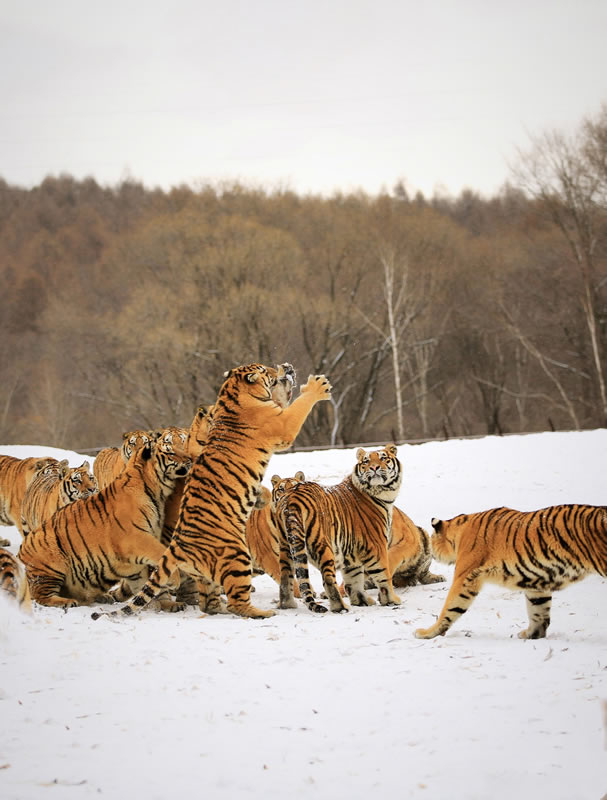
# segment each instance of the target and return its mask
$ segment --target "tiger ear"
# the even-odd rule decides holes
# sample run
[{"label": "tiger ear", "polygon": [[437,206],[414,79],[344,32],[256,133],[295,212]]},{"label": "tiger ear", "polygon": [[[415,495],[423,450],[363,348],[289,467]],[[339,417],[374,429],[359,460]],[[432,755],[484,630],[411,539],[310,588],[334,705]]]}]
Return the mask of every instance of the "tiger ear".
[{"label": "tiger ear", "polygon": [[255,372],[253,373],[248,373],[245,375],[245,379],[248,383],[253,384],[257,382],[260,378],[260,377],[259,373]]},{"label": "tiger ear", "polygon": [[123,432],[122,437],[123,440],[127,440],[129,438],[130,432]]},{"label": "tiger ear", "polygon": [[294,477],[297,481],[301,482],[305,482],[305,476],[303,472],[304,471],[297,471]]},{"label": "tiger ear", "polygon": [[389,453],[390,456],[395,457],[396,457],[398,451],[397,450],[397,446],[394,444],[390,444],[385,446],[385,451]]},{"label": "tiger ear", "polygon": [[84,462],[83,463],[79,468],[80,469],[85,469],[86,471],[90,471],[90,464],[88,460]]},{"label": "tiger ear", "polygon": [[431,521],[432,526],[434,530],[438,532],[442,524],[441,520],[437,518],[432,518]]},{"label": "tiger ear", "polygon": [[277,475],[276,474],[272,476],[271,481],[273,487],[274,487],[280,482],[281,478]]},{"label": "tiger ear", "polygon": [[365,456],[366,452],[363,448],[359,448],[356,453],[356,455],[357,461],[361,461]]}]

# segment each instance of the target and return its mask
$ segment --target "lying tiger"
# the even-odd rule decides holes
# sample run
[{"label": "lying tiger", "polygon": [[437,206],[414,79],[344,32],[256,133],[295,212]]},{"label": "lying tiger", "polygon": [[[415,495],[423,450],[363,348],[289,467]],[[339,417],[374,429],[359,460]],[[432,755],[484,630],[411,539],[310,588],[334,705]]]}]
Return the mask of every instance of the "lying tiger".
[{"label": "lying tiger", "polygon": [[26,612],[31,612],[31,597],[24,567],[16,557],[7,550],[0,548],[0,591],[7,594],[12,600],[16,602],[20,609]]},{"label": "lying tiger", "polygon": [[415,637],[426,639],[445,634],[451,626],[469,607],[486,582],[525,592],[529,626],[518,634],[520,638],[536,639],[545,637],[550,621],[552,592],[562,589],[592,573],[607,577],[607,507],[580,505],[558,505],[531,512],[523,512],[503,507],[477,513],[460,515],[446,521],[432,519],[434,533],[431,540],[434,556],[440,561],[456,565],[453,582],[436,623],[427,629],[417,629]]},{"label": "lying tiger", "polygon": [[[54,457],[30,457],[22,459],[6,455],[0,455],[0,525],[20,527],[21,519],[21,507],[26,490],[34,476],[38,471],[51,464],[60,462]],[[8,546],[10,541],[0,537],[0,546]]]},{"label": "lying tiger", "polygon": [[[19,557],[25,565],[33,599],[43,605],[66,608],[98,602],[122,601],[133,594],[146,580],[149,567],[156,567],[165,551],[159,540],[165,501],[177,478],[185,476],[192,462],[184,451],[168,453],[161,448],[148,444],[134,452],[122,471],[113,482],[99,492],[60,509],[48,520],[26,537],[19,551]],[[159,600],[163,608],[174,609],[175,603],[163,595]],[[177,589],[178,575],[169,588]],[[120,582],[119,588],[110,594],[111,589]]]},{"label": "lying tiger", "polygon": [[[146,605],[162,591],[178,569],[196,579],[201,594],[200,607],[210,613],[226,610],[245,617],[262,618],[276,613],[255,608],[250,601],[252,568],[250,552],[245,539],[246,522],[257,500],[266,468],[273,453],[290,447],[315,404],[330,397],[331,386],[324,376],[310,376],[297,398],[284,409],[272,397],[280,377],[279,369],[251,363],[228,371],[214,406],[206,442],[194,464],[185,488],[175,532],[160,564],[141,591],[119,613],[130,614]],[[227,597],[227,609],[221,600],[222,589]]]},{"label": "lying tiger", "polygon": [[302,472],[287,484],[277,476],[272,477],[274,506],[281,533],[281,574],[279,604],[282,609],[296,607],[293,591],[294,575],[298,579],[301,596],[309,609],[317,613],[327,612],[327,608],[316,602],[309,580],[308,559],[320,570],[326,595],[332,612],[348,611],[337,584],[336,569],[343,571],[345,589],[352,605],[372,605],[375,601],[365,591],[365,575],[379,587],[379,600],[382,605],[401,603],[393,589],[388,554],[388,539],[392,516],[392,507],[400,489],[402,470],[395,445],[388,445],[380,450],[368,453],[361,447],[357,452],[357,461],[351,474],[336,486],[325,487],[313,482],[301,481]]},{"label": "lying tiger", "polygon": [[38,472],[32,480],[26,491],[21,508],[21,531],[24,536],[39,526],[48,519],[60,508],[95,493],[98,489],[96,480],[90,471],[90,464],[86,460],[80,467],[70,468],[66,458],[57,464],[48,466]]}]

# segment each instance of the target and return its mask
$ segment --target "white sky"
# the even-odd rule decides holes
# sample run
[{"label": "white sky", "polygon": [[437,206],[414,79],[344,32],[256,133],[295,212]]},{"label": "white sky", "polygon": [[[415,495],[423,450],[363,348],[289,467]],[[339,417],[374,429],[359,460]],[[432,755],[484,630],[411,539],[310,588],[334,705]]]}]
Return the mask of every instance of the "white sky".
[{"label": "white sky", "polygon": [[301,193],[364,190],[373,194],[403,179],[410,191],[459,193],[465,186],[492,195],[509,177],[508,165],[534,134],[553,129],[573,131],[584,116],[595,116],[607,98],[607,2],[603,0],[415,0],[146,0],[0,0],[0,176],[10,183],[31,187],[49,174],[69,173],[78,179],[90,175],[108,185],[130,176],[152,187],[231,179],[272,187],[287,186]]}]

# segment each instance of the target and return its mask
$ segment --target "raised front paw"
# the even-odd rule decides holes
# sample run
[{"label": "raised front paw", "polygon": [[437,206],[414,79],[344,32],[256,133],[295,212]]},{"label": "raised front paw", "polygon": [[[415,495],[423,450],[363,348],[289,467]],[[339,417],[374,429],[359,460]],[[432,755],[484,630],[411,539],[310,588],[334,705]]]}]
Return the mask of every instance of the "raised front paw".
[{"label": "raised front paw", "polygon": [[317,375],[313,376],[309,376],[307,381],[301,388],[301,393],[313,392],[317,395],[319,400],[327,400],[331,398],[331,392],[332,388],[330,383],[324,375]]}]

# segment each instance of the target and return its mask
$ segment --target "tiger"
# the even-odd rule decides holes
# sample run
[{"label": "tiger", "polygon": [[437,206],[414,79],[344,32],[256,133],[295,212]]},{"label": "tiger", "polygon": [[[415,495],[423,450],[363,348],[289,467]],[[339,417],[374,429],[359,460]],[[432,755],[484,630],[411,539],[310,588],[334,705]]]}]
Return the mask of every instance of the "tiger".
[{"label": "tiger", "polygon": [[433,558],[429,535],[424,529],[416,525],[399,507],[393,506],[392,525],[388,543],[389,566],[392,577],[393,587],[398,588],[404,588],[419,584],[423,585],[446,581],[444,576],[430,572],[430,566]]},{"label": "tiger", "polygon": [[[29,457],[22,459],[7,455],[0,455],[0,525],[20,527],[21,506],[25,492],[35,474],[49,464],[58,463],[58,459],[51,457]],[[0,546],[10,546],[10,541],[4,538],[0,538]]]},{"label": "tiger", "polygon": [[470,514],[462,514],[449,520],[432,519],[433,533],[431,541],[435,558],[443,563],[455,564],[454,578],[443,607],[435,624],[428,628],[415,630],[415,637],[425,639],[445,634],[451,626],[470,606],[486,581],[506,588],[523,591],[525,595],[529,625],[517,635],[523,639],[545,638],[550,622],[552,592],[562,589],[592,573],[607,577],[607,507],[570,504],[550,506],[536,511],[525,512],[503,507]]},{"label": "tiger", "polygon": [[21,610],[31,614],[31,596],[29,586],[23,566],[17,558],[10,552],[0,547],[0,590],[9,594],[13,600],[17,603]]},{"label": "tiger", "polygon": [[[295,400],[284,409],[272,399],[272,393],[280,377],[279,369],[255,363],[234,368],[227,372],[214,405],[206,442],[188,477],[174,535],[158,566],[147,583],[133,599],[119,611],[109,614],[133,614],[160,593],[178,568],[197,580],[200,593],[200,609],[209,613],[229,612],[248,618],[264,618],[274,615],[275,611],[256,608],[251,602],[251,556],[245,538],[245,525],[258,496],[266,468],[273,453],[290,447],[315,404],[331,397],[331,385],[324,375],[310,376]],[[220,596],[223,588],[227,599],[225,607]],[[97,619],[102,613],[95,612],[92,618]]]},{"label": "tiger", "polygon": [[96,480],[90,470],[90,463],[86,461],[78,467],[70,468],[68,460],[64,459],[57,465],[51,465],[36,474],[25,493],[21,510],[21,531],[24,536],[34,529],[38,527],[60,508],[98,491]]},{"label": "tiger", "polygon": [[[169,453],[148,443],[133,452],[123,471],[107,486],[98,492],[62,508],[25,538],[19,550],[19,556],[25,566],[33,599],[42,605],[66,608],[100,602],[124,601],[146,581],[149,567],[156,567],[165,551],[159,540],[165,501],[178,477],[185,477],[192,461],[184,451]],[[172,608],[174,604],[167,596],[158,599],[162,607]]]},{"label": "tiger", "polygon": [[138,429],[123,433],[123,439],[121,447],[107,447],[99,451],[94,461],[93,471],[99,490],[109,485],[122,470],[134,451],[152,441],[152,435],[150,431]]},{"label": "tiger", "polygon": [[294,564],[302,598],[310,610],[322,614],[328,609],[315,601],[309,580],[308,559],[320,570],[331,612],[348,611],[336,581],[336,570],[340,568],[344,577],[344,587],[352,605],[371,605],[376,601],[364,592],[365,575],[373,580],[379,588],[379,600],[382,605],[401,603],[393,588],[388,557],[388,539],[392,516],[392,507],[400,489],[402,478],[402,468],[394,443],[368,454],[362,447],[357,450],[354,470],[338,485],[326,487],[313,482],[297,482],[291,488],[285,487],[278,476],[273,476],[276,515],[281,531],[281,576],[279,594],[279,608],[293,608],[297,606],[293,594]]}]

